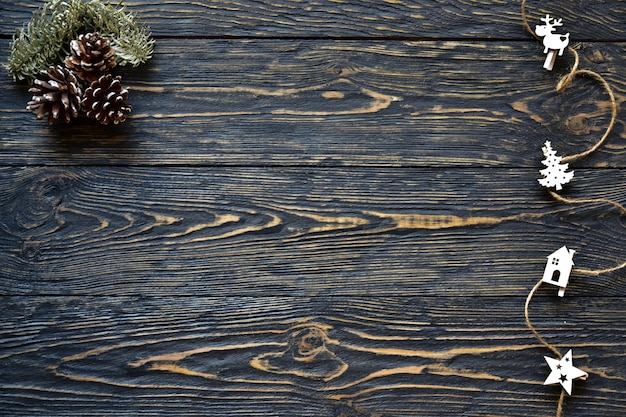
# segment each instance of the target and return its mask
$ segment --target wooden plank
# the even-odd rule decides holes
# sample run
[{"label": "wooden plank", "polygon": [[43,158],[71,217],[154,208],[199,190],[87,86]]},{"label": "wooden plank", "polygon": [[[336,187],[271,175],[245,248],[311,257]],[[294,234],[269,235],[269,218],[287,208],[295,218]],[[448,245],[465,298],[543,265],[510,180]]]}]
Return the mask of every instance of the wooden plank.
[{"label": "wooden plank", "polygon": [[[571,206],[556,202],[537,185],[538,171],[533,169],[419,169],[187,168],[95,167],[73,168],[0,168],[1,207],[0,294],[165,295],[283,295],[342,294],[348,296],[379,294],[485,296],[524,295],[541,276],[548,255],[565,244],[576,250],[576,267],[587,269],[605,269],[623,262],[626,235],[619,211],[602,204]],[[571,198],[608,198],[625,203],[626,170],[579,170],[564,194]],[[577,276],[567,291],[573,295],[626,295],[626,276],[620,271],[592,278]]]},{"label": "wooden plank", "polygon": [[[206,0],[190,2],[179,0],[169,1],[138,0],[126,2],[128,9],[136,13],[144,24],[149,25],[156,36],[201,36],[224,37],[233,36],[256,37],[348,37],[427,38],[431,39],[454,38],[530,39],[522,25],[520,2],[504,2],[495,0],[467,1],[404,0],[392,1],[357,0],[304,2],[293,0],[262,1],[240,0],[235,2]],[[573,40],[624,40],[626,29],[626,10],[621,2],[586,1],[565,0],[548,4],[529,0],[527,10],[531,25],[537,24],[546,13],[562,18],[565,24],[563,30],[570,33]],[[38,1],[0,3],[0,35],[10,35],[31,18],[32,12],[44,2]]]},{"label": "wooden plank", "polygon": [[[551,354],[536,341],[523,322],[523,299],[516,297],[481,298],[465,297],[267,297],[98,297],[3,297],[0,361],[0,409],[8,416],[30,416],[39,414],[72,416],[233,415],[309,416],[313,415],[372,416],[415,416],[472,415],[541,417],[555,414],[560,387],[541,385],[549,372],[542,356]],[[534,322],[541,334],[561,350],[574,349],[574,364],[590,374],[588,381],[575,383],[573,395],[565,402],[565,416],[624,416],[626,383],[623,335],[626,331],[626,305],[623,298],[567,297],[563,299],[540,297],[532,306]]]},{"label": "wooden plank", "polygon": [[[144,68],[124,73],[134,108],[133,118],[121,126],[104,128],[84,120],[68,126],[49,127],[24,109],[30,94],[6,77],[0,79],[0,87],[6,93],[0,107],[0,141],[4,165],[36,164],[195,165],[432,166],[537,166],[535,157],[545,140],[552,140],[561,155],[573,154],[588,148],[600,138],[609,122],[608,95],[593,81],[578,78],[573,87],[558,95],[554,90],[559,77],[567,72],[567,58],[558,62],[553,74],[542,69],[543,55],[533,42],[509,43],[470,42],[415,42],[173,39],[159,41],[154,59]],[[582,66],[604,74],[617,93],[625,89],[626,44],[590,44],[581,49]],[[580,163],[584,166],[626,167],[626,134],[620,121],[603,149]],[[621,109],[619,119],[625,119]]]}]

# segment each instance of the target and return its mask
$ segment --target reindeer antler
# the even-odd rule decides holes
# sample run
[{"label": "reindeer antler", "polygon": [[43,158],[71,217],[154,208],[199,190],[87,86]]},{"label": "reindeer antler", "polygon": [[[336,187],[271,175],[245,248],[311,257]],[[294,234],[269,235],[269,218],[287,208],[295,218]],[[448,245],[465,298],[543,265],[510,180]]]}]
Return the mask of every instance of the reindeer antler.
[{"label": "reindeer antler", "polygon": [[546,25],[550,25],[550,20],[553,20],[551,19],[549,14],[545,14],[547,15],[545,17],[540,19],[542,21],[546,23]]},{"label": "reindeer antler", "polygon": [[551,18],[549,14],[545,14],[547,15],[545,17],[540,19],[541,21],[545,22],[546,26],[550,28],[551,27],[563,26],[562,21],[562,17],[561,19]]}]

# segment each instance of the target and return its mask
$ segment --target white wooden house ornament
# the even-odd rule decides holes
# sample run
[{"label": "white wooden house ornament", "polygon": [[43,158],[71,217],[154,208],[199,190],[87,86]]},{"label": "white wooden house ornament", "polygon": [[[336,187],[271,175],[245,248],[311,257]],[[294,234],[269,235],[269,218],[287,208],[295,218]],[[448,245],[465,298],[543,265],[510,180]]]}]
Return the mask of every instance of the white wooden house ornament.
[{"label": "white wooden house ornament", "polygon": [[554,33],[557,27],[562,26],[562,19],[551,18],[549,14],[546,14],[545,18],[540,19],[546,24],[540,25],[536,25],[535,30],[536,35],[543,38],[544,51],[543,52],[547,54],[543,67],[551,72],[557,55],[562,56],[565,48],[569,45],[569,33],[563,34]]},{"label": "white wooden house ornament", "polygon": [[543,274],[542,281],[543,282],[558,286],[560,287],[558,293],[559,297],[564,297],[565,289],[569,281],[569,277],[573,266],[574,265],[573,258],[575,251],[568,249],[565,245],[548,256],[548,260]]},{"label": "white wooden house ornament", "polygon": [[567,393],[569,395],[571,395],[573,381],[577,379],[586,380],[588,377],[588,373],[580,369],[573,366],[572,354],[572,350],[570,350],[559,360],[546,356],[544,358],[551,370],[551,372],[545,381],[544,385],[560,384]]}]

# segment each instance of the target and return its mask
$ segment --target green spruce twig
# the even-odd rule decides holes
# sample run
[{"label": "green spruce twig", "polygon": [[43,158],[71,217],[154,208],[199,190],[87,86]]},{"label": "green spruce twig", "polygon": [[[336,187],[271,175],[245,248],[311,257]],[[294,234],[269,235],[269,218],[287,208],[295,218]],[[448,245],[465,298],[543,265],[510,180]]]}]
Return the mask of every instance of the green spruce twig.
[{"label": "green spruce twig", "polygon": [[110,39],[112,45],[116,52],[115,59],[118,65],[139,65],[150,59],[154,48],[154,42],[148,28],[139,25],[132,13],[126,12],[121,2],[114,5],[96,0],[89,1],[81,0],[51,0],[34,13],[31,21],[22,28],[17,30],[10,45],[10,57],[5,67],[14,80],[26,80],[30,83],[43,70],[62,61],[68,54],[69,42],[81,33],[96,32]]}]

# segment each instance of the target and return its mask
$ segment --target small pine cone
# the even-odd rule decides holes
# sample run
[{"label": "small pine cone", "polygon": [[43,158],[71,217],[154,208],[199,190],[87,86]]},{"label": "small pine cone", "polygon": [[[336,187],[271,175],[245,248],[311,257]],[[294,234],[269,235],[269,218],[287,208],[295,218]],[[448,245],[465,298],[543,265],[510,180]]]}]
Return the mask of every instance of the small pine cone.
[{"label": "small pine cone", "polygon": [[28,102],[27,109],[35,113],[38,120],[43,119],[47,114],[49,125],[58,120],[69,123],[72,117],[77,117],[80,109],[80,102],[81,90],[77,79],[71,71],[58,64],[57,66],[51,66],[48,71],[42,71],[39,78],[34,80],[34,86],[28,90],[33,93],[32,100]]},{"label": "small pine cone", "polygon": [[125,121],[132,108],[131,106],[125,103],[128,97],[128,90],[122,87],[120,76],[113,77],[110,73],[102,76],[91,84],[85,91],[85,95],[82,101],[82,106],[88,117],[97,119],[101,124],[108,125],[111,121],[115,124]]},{"label": "small pine cone", "polygon": [[70,56],[66,57],[65,64],[68,68],[74,71],[78,77],[90,83],[96,80],[103,74],[116,65],[116,63],[113,58],[115,51],[110,45],[110,40],[96,33],[79,34],[79,39],[70,41]]}]

